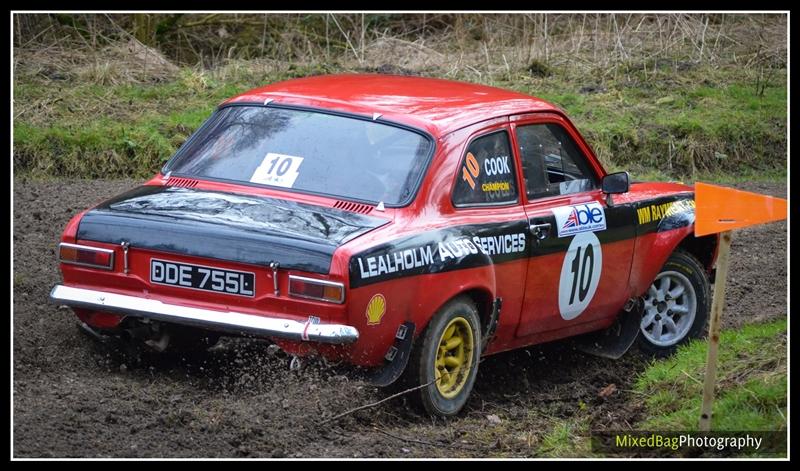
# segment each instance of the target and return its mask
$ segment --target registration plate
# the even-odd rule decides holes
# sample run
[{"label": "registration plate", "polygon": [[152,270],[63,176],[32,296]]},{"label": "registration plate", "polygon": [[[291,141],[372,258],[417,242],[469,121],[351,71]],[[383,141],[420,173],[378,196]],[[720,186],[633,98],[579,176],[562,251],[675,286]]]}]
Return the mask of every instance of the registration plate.
[{"label": "registration plate", "polygon": [[255,273],[237,271],[198,265],[155,259],[151,259],[150,276],[151,283],[243,296],[254,297]]}]

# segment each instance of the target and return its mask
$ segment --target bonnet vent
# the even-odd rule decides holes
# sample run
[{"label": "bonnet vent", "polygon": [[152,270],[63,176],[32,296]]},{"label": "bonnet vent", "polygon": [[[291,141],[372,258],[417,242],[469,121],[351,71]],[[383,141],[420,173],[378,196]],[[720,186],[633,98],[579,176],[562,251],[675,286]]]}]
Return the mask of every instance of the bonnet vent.
[{"label": "bonnet vent", "polygon": [[195,187],[198,183],[198,181],[193,179],[176,177],[171,177],[167,180],[166,185],[169,186],[182,187],[191,188]]},{"label": "bonnet vent", "polygon": [[351,202],[341,201],[341,200],[336,202],[333,206],[335,208],[358,213],[363,214],[367,214],[371,212],[373,208],[373,206],[365,204]]}]

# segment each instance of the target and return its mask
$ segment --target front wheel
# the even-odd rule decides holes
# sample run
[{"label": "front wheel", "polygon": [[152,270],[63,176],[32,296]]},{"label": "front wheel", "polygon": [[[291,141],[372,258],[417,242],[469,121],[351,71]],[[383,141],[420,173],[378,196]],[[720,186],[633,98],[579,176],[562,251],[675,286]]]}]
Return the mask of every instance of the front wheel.
[{"label": "front wheel", "polygon": [[480,356],[481,334],[477,308],[473,302],[467,298],[461,297],[450,302],[437,313],[417,339],[405,373],[406,379],[405,384],[415,386],[428,385],[415,392],[415,397],[429,414],[439,416],[451,416],[457,414],[465,405],[474,385]]},{"label": "front wheel", "polygon": [[704,267],[693,255],[681,250],[676,250],[668,259],[645,294],[643,314],[640,326],[639,345],[645,351],[659,357],[668,356],[675,352],[678,346],[692,339],[701,337],[704,333],[709,312],[710,288]]}]

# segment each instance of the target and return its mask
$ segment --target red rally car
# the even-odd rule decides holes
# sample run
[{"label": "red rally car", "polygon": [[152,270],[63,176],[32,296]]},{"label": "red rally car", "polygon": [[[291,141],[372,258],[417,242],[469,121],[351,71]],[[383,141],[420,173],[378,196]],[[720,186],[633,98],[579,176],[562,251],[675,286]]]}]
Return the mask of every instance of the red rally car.
[{"label": "red rally car", "polygon": [[380,75],[335,75],[289,80],[249,91],[224,102],[149,182],[74,216],[64,231],[59,250],[63,283],[52,288],[51,300],[73,308],[84,328],[99,335],[126,335],[154,347],[209,345],[225,334],[270,338],[291,355],[320,355],[367,368],[375,385],[419,386],[415,398],[433,415],[454,415],[464,406],[472,389],[481,356],[580,335],[587,349],[617,357],[635,342],[654,355],[670,354],[679,344],[704,333],[710,302],[709,284],[716,255],[717,236],[694,238],[694,188],[677,183],[631,183],[626,172],[608,174],[565,114],[555,106],[534,97],[490,87],[446,80]]}]

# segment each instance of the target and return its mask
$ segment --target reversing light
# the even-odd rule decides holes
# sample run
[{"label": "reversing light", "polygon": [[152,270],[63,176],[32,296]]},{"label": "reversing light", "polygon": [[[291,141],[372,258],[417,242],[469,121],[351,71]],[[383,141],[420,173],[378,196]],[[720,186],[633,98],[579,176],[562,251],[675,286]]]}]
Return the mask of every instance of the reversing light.
[{"label": "reversing light", "polygon": [[298,276],[289,275],[289,295],[291,296],[304,298],[340,304],[344,302],[344,284]]},{"label": "reversing light", "polygon": [[59,243],[59,257],[61,262],[64,263],[103,269],[108,270],[112,270],[114,266],[114,251],[109,249],[66,243]]}]

